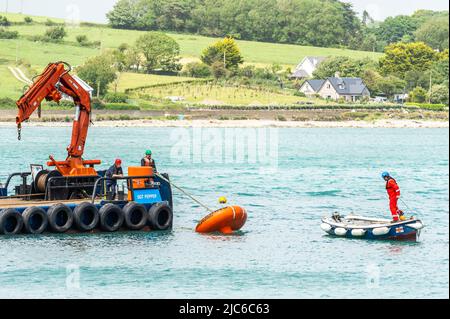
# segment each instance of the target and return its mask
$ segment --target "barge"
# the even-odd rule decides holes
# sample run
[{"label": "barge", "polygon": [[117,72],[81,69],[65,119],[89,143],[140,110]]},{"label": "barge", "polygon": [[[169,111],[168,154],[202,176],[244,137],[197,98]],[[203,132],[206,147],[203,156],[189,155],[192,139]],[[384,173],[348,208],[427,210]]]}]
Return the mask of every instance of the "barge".
[{"label": "barge", "polygon": [[[43,193],[38,184],[42,174],[34,174],[30,172],[11,174],[4,186],[0,188],[0,236],[5,235],[56,233],[73,233],[114,232],[123,230],[130,231],[164,231],[171,230],[173,226],[173,206],[172,191],[168,174],[153,174],[152,168],[142,167],[129,167],[127,176],[115,178],[119,185],[118,195],[107,192],[106,182],[111,179],[106,177],[102,171],[99,175],[80,182],[78,178],[61,176],[48,178]],[[20,176],[19,184],[11,185]],[[12,192],[7,191],[12,188]]]}]

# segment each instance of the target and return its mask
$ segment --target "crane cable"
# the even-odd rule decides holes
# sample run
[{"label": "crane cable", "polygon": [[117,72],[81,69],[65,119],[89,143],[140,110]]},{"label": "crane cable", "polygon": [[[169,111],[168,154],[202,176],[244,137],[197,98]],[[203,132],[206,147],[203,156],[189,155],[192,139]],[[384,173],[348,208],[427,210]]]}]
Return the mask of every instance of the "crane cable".
[{"label": "crane cable", "polygon": [[201,200],[196,199],[193,195],[190,194],[182,188],[176,185],[172,182],[160,174],[159,173],[155,173],[155,175],[171,185],[180,191],[185,195],[191,199],[209,212],[211,213],[214,211],[211,209],[200,201]]}]

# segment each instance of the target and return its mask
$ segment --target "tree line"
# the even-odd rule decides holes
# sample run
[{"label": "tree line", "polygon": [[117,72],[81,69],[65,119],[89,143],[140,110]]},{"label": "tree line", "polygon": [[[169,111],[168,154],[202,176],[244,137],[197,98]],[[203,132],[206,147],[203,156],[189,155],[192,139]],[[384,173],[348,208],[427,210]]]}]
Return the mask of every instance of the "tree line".
[{"label": "tree line", "polygon": [[230,36],[236,39],[326,47],[341,47],[382,52],[388,44],[403,41],[407,42],[422,41],[434,48],[442,50],[448,48],[448,12],[437,12],[426,10],[419,10],[411,16],[403,16],[391,17],[382,22],[375,22],[366,11],[360,19],[353,9],[352,5],[336,0],[292,0],[288,1],[270,0],[118,0],[112,11],[107,14],[110,25],[114,28],[144,30],[154,30],[192,33],[216,37]]},{"label": "tree line", "polygon": [[362,21],[363,25],[363,41],[359,48],[368,51],[378,51],[382,52],[387,45],[399,42],[409,43],[416,42],[424,42],[429,46],[436,50],[442,51],[449,48],[449,15],[448,11],[419,10],[410,16],[402,15],[388,18],[382,22],[377,22],[373,20],[367,12],[364,12]]},{"label": "tree line", "polygon": [[119,0],[111,12],[107,16],[112,27],[125,29],[154,30],[185,32],[217,37],[231,36],[236,39],[240,39],[271,42],[290,43],[319,46],[346,46],[351,44],[357,34],[361,34],[361,23],[350,5],[336,0],[296,0],[288,1],[266,0]]}]

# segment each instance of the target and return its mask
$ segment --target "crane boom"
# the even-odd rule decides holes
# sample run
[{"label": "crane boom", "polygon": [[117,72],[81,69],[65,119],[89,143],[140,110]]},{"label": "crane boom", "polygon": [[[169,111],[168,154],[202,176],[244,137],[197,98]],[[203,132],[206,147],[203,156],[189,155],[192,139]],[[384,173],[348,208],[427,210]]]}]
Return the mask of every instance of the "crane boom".
[{"label": "crane boom", "polygon": [[[90,123],[91,107],[91,96],[75,78],[70,75],[71,68],[67,63],[61,62],[49,64],[44,71],[16,103],[18,108],[18,114],[16,118],[16,122],[20,131],[22,123],[30,118],[31,115],[38,109],[40,110],[41,104],[44,100],[51,101],[60,102],[64,94],[69,96],[73,99],[76,110],[76,114],[73,123],[71,142],[67,149],[68,155],[65,161],[55,161],[51,155],[48,166],[56,166],[57,170],[64,176],[94,176],[98,175],[93,166],[102,163],[98,160],[87,161],[82,159],[89,127]],[[68,70],[64,67],[68,66]]]}]

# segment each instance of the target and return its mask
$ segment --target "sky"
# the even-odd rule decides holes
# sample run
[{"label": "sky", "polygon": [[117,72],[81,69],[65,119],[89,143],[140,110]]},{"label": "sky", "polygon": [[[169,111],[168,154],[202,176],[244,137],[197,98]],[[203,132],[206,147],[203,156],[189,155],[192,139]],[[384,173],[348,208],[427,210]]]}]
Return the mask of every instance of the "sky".
[{"label": "sky", "polygon": [[[117,0],[60,0],[56,1],[52,0],[0,0],[0,12],[10,11],[9,12],[21,13],[59,18],[78,18],[82,21],[93,22],[106,22],[106,13],[111,10]],[[353,4],[356,11],[360,13],[366,9],[375,20],[383,20],[387,17],[402,14],[410,14],[419,9],[444,10],[449,10],[449,5],[448,0],[345,0],[345,2],[349,2]]]}]

